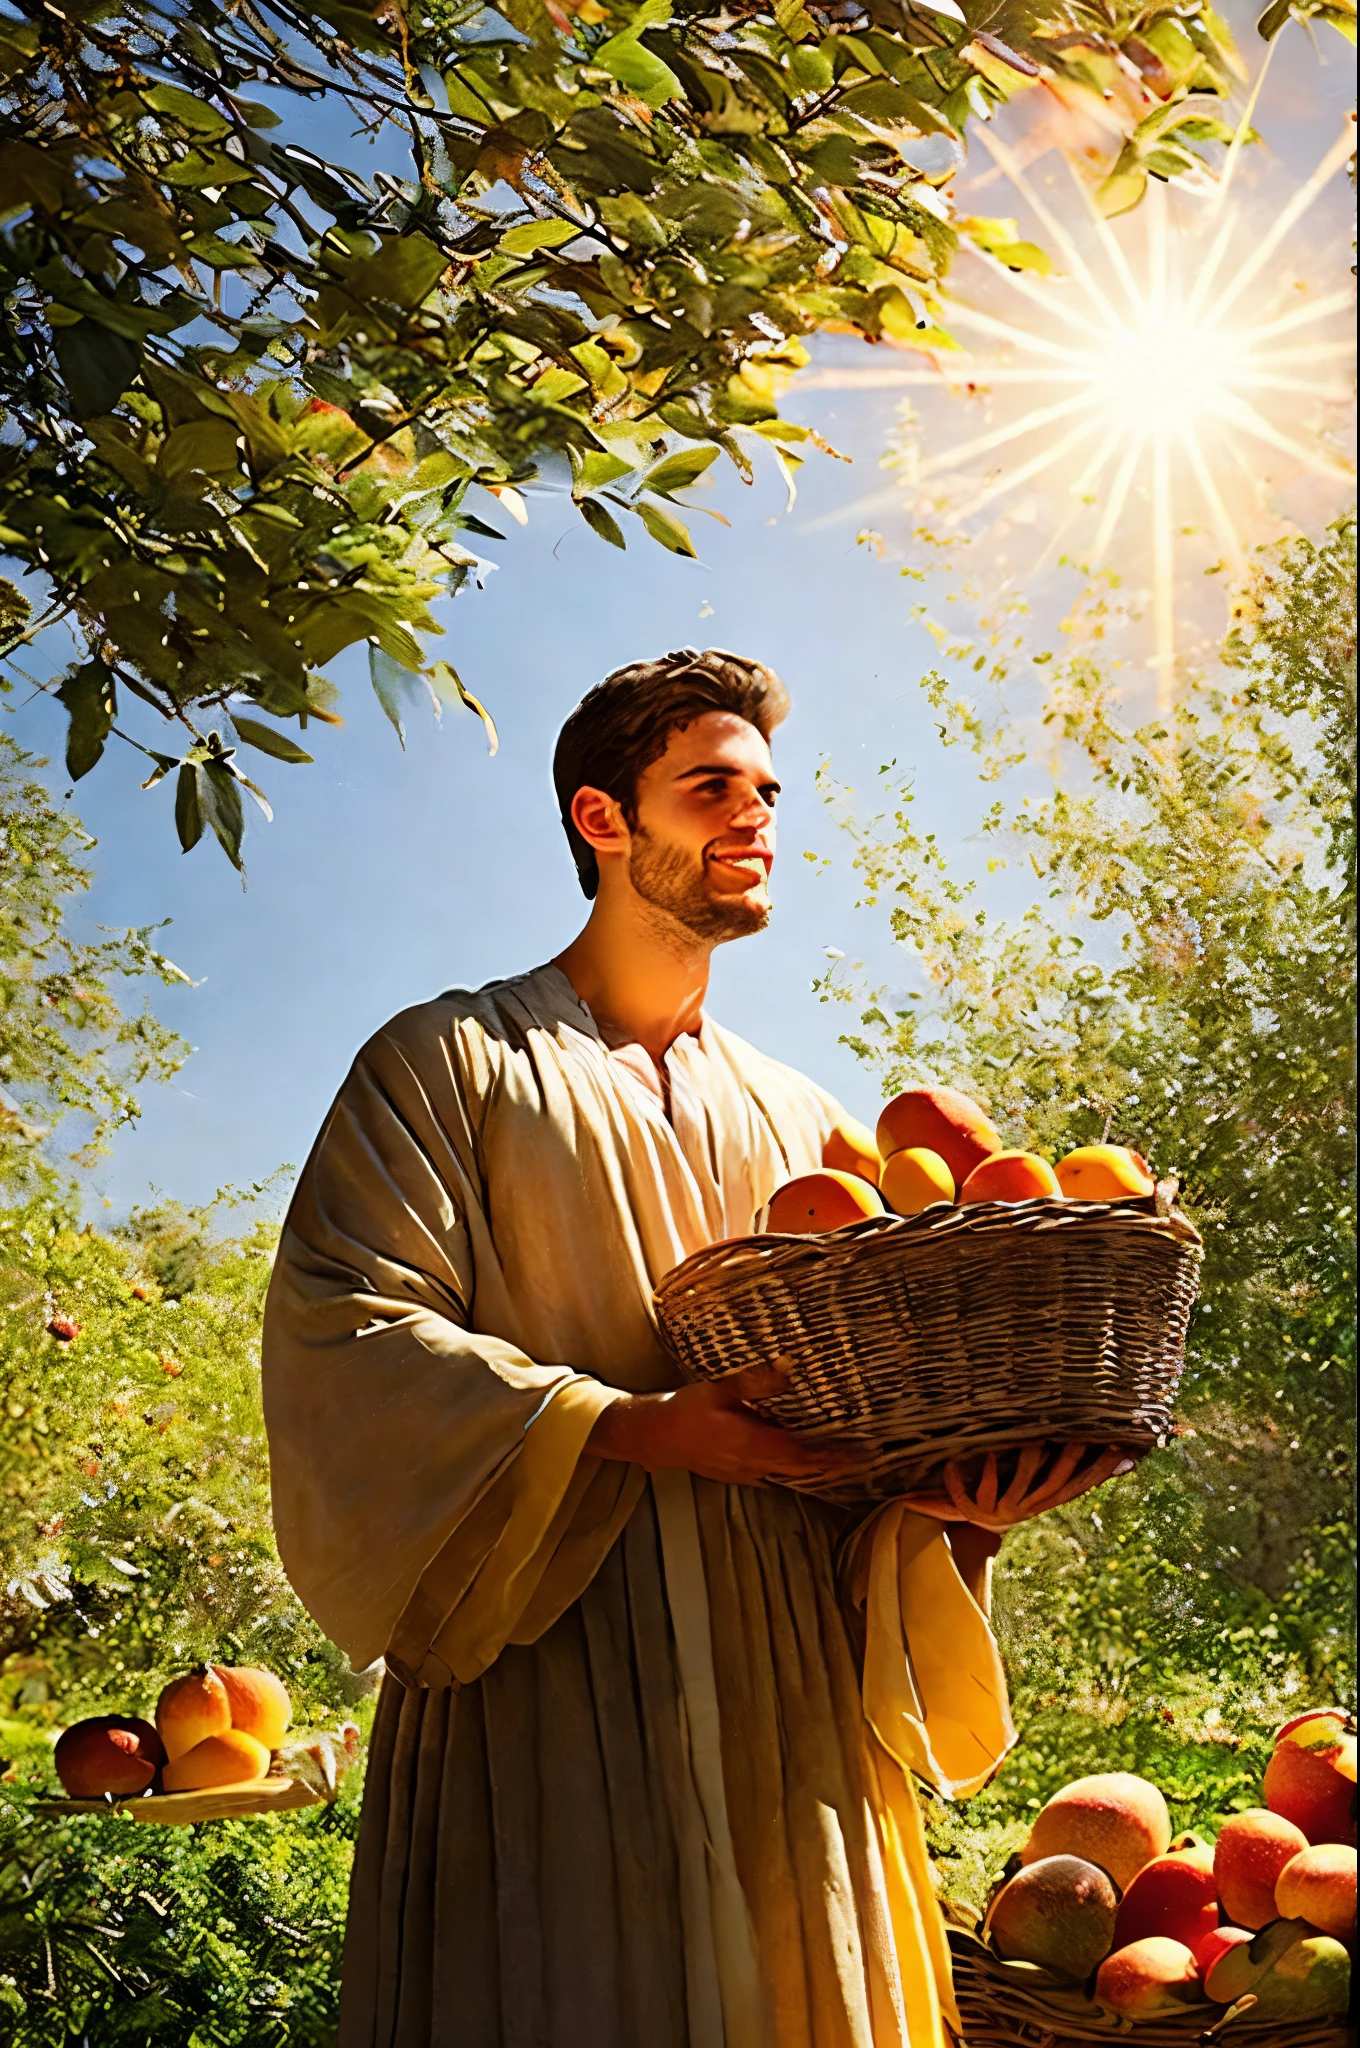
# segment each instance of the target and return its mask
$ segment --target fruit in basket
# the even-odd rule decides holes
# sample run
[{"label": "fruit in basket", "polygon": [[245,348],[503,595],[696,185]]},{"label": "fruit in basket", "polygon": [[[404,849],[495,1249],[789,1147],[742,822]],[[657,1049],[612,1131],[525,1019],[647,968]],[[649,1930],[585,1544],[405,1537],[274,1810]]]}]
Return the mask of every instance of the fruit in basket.
[{"label": "fruit in basket", "polygon": [[209,1789],[257,1782],[266,1775],[270,1764],[270,1751],[263,1743],[241,1730],[229,1728],[224,1732],[210,1736],[166,1764],[162,1776],[162,1788],[167,1793]]},{"label": "fruit in basket", "polygon": [[291,1701],[287,1690],[274,1674],[262,1668],[216,1666],[216,1673],[227,1693],[232,1727],[252,1735],[269,1750],[278,1749],[282,1743],[291,1718]]},{"label": "fruit in basket", "polygon": [[1136,1196],[1145,1197],[1155,1192],[1155,1182],[1142,1155],[1121,1145],[1093,1144],[1077,1148],[1056,1164],[1055,1173],[1064,1196],[1077,1200],[1107,1201]]},{"label": "fruit in basket", "polygon": [[1062,1192],[1052,1167],[1038,1155],[1018,1150],[998,1151],[976,1167],[963,1184],[959,1198],[963,1204],[994,1201],[1018,1202],[1041,1197],[1061,1197]]},{"label": "fruit in basket", "polygon": [[1162,1793],[1147,1780],[1128,1772],[1091,1775],[1074,1781],[1055,1794],[1037,1816],[1021,1858],[1026,1866],[1052,1854],[1082,1857],[1106,1870],[1116,1885],[1125,1891],[1143,1865],[1166,1853],[1171,1839],[1170,1817]]},{"label": "fruit in basket", "polygon": [[119,1796],[139,1794],[147,1789],[165,1760],[165,1751],[156,1730],[148,1722],[134,1717],[110,1715],[84,1719],[63,1731],[55,1746],[54,1762],[61,1784],[70,1798],[98,1798],[107,1793]]},{"label": "fruit in basket", "polygon": [[1048,1857],[1019,1871],[996,1896],[988,1915],[986,1932],[1000,1958],[1038,1964],[1076,1983],[1084,1981],[1109,1950],[1116,1922],[1118,1894],[1106,1871],[1073,1855]]},{"label": "fruit in basket", "polygon": [[1215,1848],[1214,1873],[1224,1915],[1237,1925],[1257,1930],[1278,1917],[1274,1891],[1281,1871],[1308,1843],[1295,1824],[1264,1809],[1250,1809],[1230,1816],[1224,1823]]},{"label": "fruit in basket", "polygon": [[1343,1717],[1336,1712],[1322,1711],[1296,1718],[1281,1730],[1265,1774],[1264,1791],[1267,1808],[1295,1823],[1312,1844],[1335,1842],[1356,1846],[1356,1739],[1346,1733]]},{"label": "fruit in basket", "polygon": [[172,1761],[210,1737],[225,1733],[231,1726],[230,1705],[226,1691],[214,1667],[202,1664],[166,1685],[159,1697],[155,1712],[156,1726],[168,1758]]},{"label": "fruit in basket", "polygon": [[1197,1954],[1201,1943],[1219,1924],[1219,1907],[1213,1867],[1213,1851],[1206,1845],[1196,1845],[1154,1858],[1136,1873],[1120,1904],[1113,1942],[1117,1949],[1156,1934],[1180,1942]]},{"label": "fruit in basket", "polygon": [[907,1147],[893,1154],[885,1164],[880,1182],[880,1191],[889,1209],[901,1216],[913,1216],[936,1204],[954,1202],[955,1184],[947,1164],[937,1152],[925,1147]]},{"label": "fruit in basket", "polygon": [[956,1186],[961,1186],[977,1165],[1002,1149],[1002,1141],[983,1109],[964,1094],[952,1089],[923,1087],[905,1090],[890,1101],[880,1114],[876,1132],[877,1148],[885,1161],[901,1149],[924,1148],[934,1151],[945,1161]]},{"label": "fruit in basket", "polygon": [[857,1120],[846,1117],[829,1135],[823,1147],[823,1167],[854,1174],[876,1186],[880,1184],[882,1162],[873,1133]]},{"label": "fruit in basket", "polygon": [[772,1232],[799,1234],[825,1232],[884,1212],[884,1204],[876,1188],[855,1174],[826,1169],[797,1177],[781,1186],[770,1199],[767,1228]]},{"label": "fruit in basket", "polygon": [[1204,1995],[1193,1953],[1184,1943],[1162,1936],[1149,1936],[1116,1950],[1101,1964],[1096,1976],[1095,1993],[1097,2000],[1131,2020],[1146,2019],[1183,2010],[1187,2005],[1199,2002]]},{"label": "fruit in basket", "polygon": [[1280,1871],[1275,1890],[1276,1912],[1282,1917],[1304,1919],[1325,1934],[1345,1943],[1354,1942],[1357,1928],[1357,1851],[1343,1844],[1317,1844],[1301,1851]]},{"label": "fruit in basket", "polygon": [[1249,1944],[1235,1946],[1220,1957],[1206,1975],[1204,1989],[1212,2003],[1228,2006],[1249,1993],[1258,2001],[1249,2014],[1253,2022],[1324,2017],[1345,2012],[1349,2001],[1350,1960],[1343,1945],[1301,1919],[1277,1919],[1256,1933]]}]

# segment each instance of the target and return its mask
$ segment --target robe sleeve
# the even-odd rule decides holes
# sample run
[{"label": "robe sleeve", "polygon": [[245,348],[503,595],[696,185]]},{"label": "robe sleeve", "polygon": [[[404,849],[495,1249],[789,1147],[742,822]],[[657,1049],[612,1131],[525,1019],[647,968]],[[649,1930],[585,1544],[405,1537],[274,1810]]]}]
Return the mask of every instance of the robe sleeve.
[{"label": "robe sleeve", "polygon": [[632,1467],[583,1455],[590,1428],[617,1392],[565,1362],[545,1363],[471,1327],[475,1285],[474,1239],[485,1232],[475,1130],[454,1036],[430,1033],[413,1058],[396,1022],[361,1053],[324,1126],[297,1188],[282,1234],[264,1318],[263,1374],[276,1534],[284,1567],[304,1604],[358,1669],[380,1655],[407,1684],[444,1686],[480,1676],[508,1640],[532,1641],[585,1589],[638,1498],[645,1478]]}]

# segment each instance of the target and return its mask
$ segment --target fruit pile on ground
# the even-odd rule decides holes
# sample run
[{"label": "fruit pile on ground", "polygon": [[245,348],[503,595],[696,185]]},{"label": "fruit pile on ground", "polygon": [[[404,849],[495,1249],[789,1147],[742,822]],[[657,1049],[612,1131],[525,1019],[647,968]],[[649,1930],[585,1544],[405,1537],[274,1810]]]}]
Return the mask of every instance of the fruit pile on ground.
[{"label": "fruit pile on ground", "polygon": [[1024,1201],[1042,1197],[1082,1201],[1107,1201],[1152,1195],[1154,1178],[1140,1154],[1118,1144],[1081,1146],[1054,1165],[1035,1153],[1006,1148],[983,1109],[968,1097],[949,1088],[914,1088],[897,1095],[883,1110],[874,1133],[849,1120],[832,1133],[825,1149],[823,1169],[786,1182],[772,1196],[768,1213],[769,1231],[793,1234],[822,1232],[887,1211],[906,1218],[939,1204]]},{"label": "fruit pile on ground", "polygon": [[1280,1729],[1264,1782],[1265,1806],[1226,1817],[1213,1844],[1195,1835],[1173,1839],[1162,1792],[1142,1777],[1118,1772],[1078,1779],[1058,1792],[1038,1814],[1016,1871],[993,1897],[983,1935],[1002,1960],[1034,1965],[1060,1984],[1086,1986],[1102,2005],[1132,2022],[1178,2012],[1191,2005],[1230,2007],[1250,1995],[1252,2021],[1314,2019],[1347,2011],[1356,1929],[1356,1742],[1339,1710],[1323,1709],[1298,1717]]},{"label": "fruit pile on ground", "polygon": [[119,1716],[92,1717],[66,1728],[55,1746],[55,1765],[64,1790],[72,1798],[125,1797],[151,1791],[167,1793],[246,1786],[264,1779],[288,1729],[292,1710],[288,1692],[278,1678],[265,1669],[202,1665],[165,1685],[155,1708],[155,1723]]}]

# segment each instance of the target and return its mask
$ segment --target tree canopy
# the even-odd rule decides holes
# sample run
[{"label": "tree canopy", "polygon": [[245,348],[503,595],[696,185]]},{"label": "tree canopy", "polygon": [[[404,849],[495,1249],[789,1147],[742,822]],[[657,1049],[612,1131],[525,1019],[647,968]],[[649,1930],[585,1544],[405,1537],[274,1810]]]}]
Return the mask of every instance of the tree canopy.
[{"label": "tree canopy", "polygon": [[477,574],[476,544],[533,479],[559,484],[600,539],[622,548],[631,532],[691,554],[682,494],[722,455],[745,477],[762,446],[791,474],[813,434],[779,416],[779,395],[819,329],[912,346],[948,346],[940,289],[960,236],[1016,268],[1043,260],[1006,222],[955,219],[946,187],[964,159],[964,124],[1041,81],[1104,139],[1106,208],[1135,204],[1148,176],[1175,177],[1232,132],[1220,112],[1242,68],[1207,0],[1071,1],[1043,15],[1015,0],[545,0],[381,0],[378,6],[262,0],[2,1],[0,19],[1,546],[41,583],[37,611],[7,586],[0,654],[65,621],[85,651],[52,685],[69,713],[68,772],[84,776],[116,732],[139,749],[149,785],[173,774],[179,842],[188,849],[210,828],[239,866],[243,823],[243,747],[288,764],[311,758],[289,731],[338,718],[324,668],[345,647],[367,643],[374,687],[398,730],[410,693],[478,709],[451,661],[430,659],[431,604]]}]

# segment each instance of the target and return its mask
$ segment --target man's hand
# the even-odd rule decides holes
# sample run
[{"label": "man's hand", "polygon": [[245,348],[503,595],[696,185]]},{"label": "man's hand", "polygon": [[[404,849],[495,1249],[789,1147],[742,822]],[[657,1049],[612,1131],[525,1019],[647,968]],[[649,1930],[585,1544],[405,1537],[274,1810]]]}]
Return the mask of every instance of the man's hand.
[{"label": "man's hand", "polygon": [[735,1484],[786,1483],[832,1474],[854,1460],[855,1454],[834,1451],[766,1421],[745,1405],[748,1400],[778,1394],[787,1384],[787,1376],[775,1367],[753,1366],[720,1381],[686,1386],[671,1392],[620,1397],[601,1413],[586,1443],[587,1454],[634,1463],[650,1471],[675,1466],[705,1478]]},{"label": "man's hand", "polygon": [[[1025,1446],[1020,1450],[1015,1475],[1001,1491],[996,1452],[986,1452],[978,1475],[973,1459],[951,1461],[943,1470],[942,1489],[905,1496],[908,1507],[947,1522],[966,1522],[998,1533],[1070,1501],[1110,1479],[1133,1469],[1138,1459],[1125,1447],[1068,1443],[1057,1448],[1044,1442]],[[1051,1467],[1043,1469],[1052,1455]]]}]

